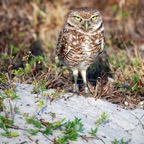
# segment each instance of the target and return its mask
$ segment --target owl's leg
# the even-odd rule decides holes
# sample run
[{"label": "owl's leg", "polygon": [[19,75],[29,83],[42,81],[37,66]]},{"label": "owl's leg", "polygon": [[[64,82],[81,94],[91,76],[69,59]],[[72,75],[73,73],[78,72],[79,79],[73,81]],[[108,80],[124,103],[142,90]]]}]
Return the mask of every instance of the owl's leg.
[{"label": "owl's leg", "polygon": [[86,74],[86,70],[81,70],[81,74],[85,88],[85,93],[89,93],[89,90],[87,85]]},{"label": "owl's leg", "polygon": [[74,78],[73,91],[74,92],[78,93],[79,91],[79,87],[77,83],[78,75],[78,69],[74,69],[73,72]]}]

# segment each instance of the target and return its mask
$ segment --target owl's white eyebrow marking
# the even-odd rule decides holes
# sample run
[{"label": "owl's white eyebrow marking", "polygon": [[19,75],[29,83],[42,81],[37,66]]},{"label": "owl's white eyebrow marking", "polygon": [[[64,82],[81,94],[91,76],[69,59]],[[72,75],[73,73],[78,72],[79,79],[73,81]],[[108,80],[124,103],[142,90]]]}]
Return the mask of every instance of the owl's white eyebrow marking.
[{"label": "owl's white eyebrow marking", "polygon": [[78,17],[82,19],[82,17],[78,15],[73,15],[73,17]]},{"label": "owl's white eyebrow marking", "polygon": [[95,14],[91,16],[90,19],[95,16],[98,17],[99,15],[100,14]]},{"label": "owl's white eyebrow marking", "polygon": [[94,14],[95,15],[99,15],[100,14],[97,10]]}]

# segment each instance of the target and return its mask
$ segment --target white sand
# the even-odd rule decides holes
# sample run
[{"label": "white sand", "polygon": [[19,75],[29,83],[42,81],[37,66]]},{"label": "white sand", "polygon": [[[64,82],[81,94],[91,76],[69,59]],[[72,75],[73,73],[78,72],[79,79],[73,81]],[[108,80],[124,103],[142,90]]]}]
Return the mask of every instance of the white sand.
[{"label": "white sand", "polygon": [[[91,97],[86,98],[82,96],[78,96],[71,93],[65,94],[60,98],[51,102],[50,100],[40,94],[39,94],[37,98],[37,94],[31,94],[33,86],[25,84],[16,84],[16,90],[17,94],[21,98],[11,101],[12,107],[17,106],[20,110],[20,115],[15,114],[14,124],[22,128],[34,128],[33,125],[27,124],[25,120],[24,114],[28,112],[29,116],[35,116],[39,119],[44,119],[50,122],[60,120],[63,118],[66,118],[66,120],[74,120],[74,117],[79,117],[84,125],[84,132],[86,132],[81,135],[85,135],[89,136],[88,132],[91,128],[95,128],[95,123],[99,116],[104,112],[108,115],[108,119],[107,123],[100,125],[97,134],[97,138],[88,138],[88,142],[80,137],[79,137],[77,142],[70,141],[70,144],[103,144],[105,141],[105,144],[110,144],[115,138],[119,140],[123,138],[124,141],[129,141],[129,144],[144,144],[144,110],[140,109],[131,110],[127,110],[123,109],[118,106],[102,100],[96,100]],[[21,130],[11,129],[11,131],[17,131],[20,136],[12,138],[7,138],[0,135],[0,143],[19,144],[23,142],[26,144],[36,144],[36,140],[38,144],[51,144],[52,142],[45,137],[40,133],[34,136],[30,136],[27,131]],[[55,131],[52,136],[47,137],[52,140],[56,137],[61,135],[59,131]],[[44,105],[42,111],[38,106],[38,100],[44,100]],[[51,112],[55,113],[56,117],[52,120]],[[8,99],[5,99],[5,103],[9,109]],[[54,90],[48,90],[45,92],[51,94]],[[0,128],[0,132],[4,132],[3,129]],[[2,116],[5,113],[1,113]]]}]

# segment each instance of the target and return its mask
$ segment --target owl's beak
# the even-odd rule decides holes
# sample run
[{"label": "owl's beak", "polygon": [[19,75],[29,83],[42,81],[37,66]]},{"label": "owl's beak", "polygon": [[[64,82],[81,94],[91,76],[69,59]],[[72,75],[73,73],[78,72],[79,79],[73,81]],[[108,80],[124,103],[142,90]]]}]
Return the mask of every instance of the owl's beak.
[{"label": "owl's beak", "polygon": [[89,22],[90,21],[86,20],[84,22],[84,29],[87,31],[89,27]]}]

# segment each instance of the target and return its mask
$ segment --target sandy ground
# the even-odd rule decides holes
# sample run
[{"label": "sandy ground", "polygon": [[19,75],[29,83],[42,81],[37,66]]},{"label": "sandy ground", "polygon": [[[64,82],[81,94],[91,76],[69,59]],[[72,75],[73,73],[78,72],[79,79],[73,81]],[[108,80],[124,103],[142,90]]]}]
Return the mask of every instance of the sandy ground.
[{"label": "sandy ground", "polygon": [[[97,138],[89,138],[88,141],[84,140],[80,136],[76,142],[70,141],[69,144],[111,144],[114,139],[120,140],[122,139],[130,144],[144,144],[144,109],[126,110],[118,106],[102,100],[96,100],[91,97],[85,97],[70,93],[65,94],[61,94],[61,98],[58,99],[51,102],[49,99],[43,96],[45,94],[50,96],[55,90],[48,90],[43,93],[39,94],[31,94],[33,87],[32,85],[22,84],[17,83],[15,89],[19,98],[10,102],[13,108],[16,105],[18,108],[19,106],[20,114],[15,113],[14,118],[14,124],[24,129],[29,128],[34,128],[33,125],[27,124],[26,125],[25,116],[27,113],[29,117],[34,116],[39,119],[44,119],[50,122],[60,120],[65,117],[67,121],[72,120],[76,117],[80,118],[85,127],[83,135],[89,135],[88,132],[91,128],[95,128],[95,123],[99,116],[104,112],[108,115],[108,119],[106,123],[100,125],[97,134]],[[49,140],[52,140],[58,136],[60,136],[60,132],[56,131],[51,135],[46,137],[40,133],[32,137],[27,131],[21,130],[11,129],[11,131],[17,131],[20,136],[12,138],[7,138],[0,135],[0,143],[5,144],[36,144],[34,143],[41,144],[49,144],[53,143]],[[41,110],[38,106],[38,100],[43,100],[44,104]],[[5,99],[5,103],[9,112],[9,106],[8,99]],[[53,121],[52,119],[51,113],[55,113],[55,117]],[[0,128],[0,132],[4,132],[3,129]],[[0,115],[5,115],[2,112]]]}]

